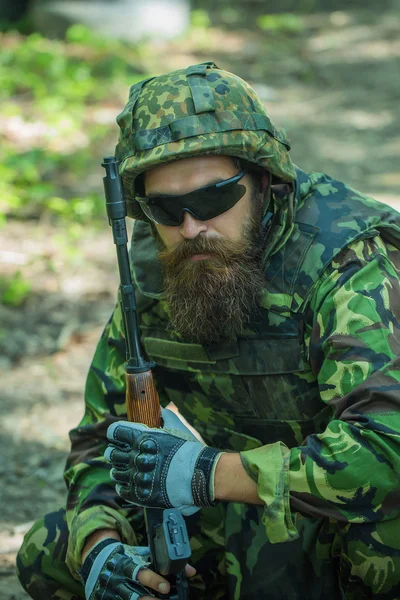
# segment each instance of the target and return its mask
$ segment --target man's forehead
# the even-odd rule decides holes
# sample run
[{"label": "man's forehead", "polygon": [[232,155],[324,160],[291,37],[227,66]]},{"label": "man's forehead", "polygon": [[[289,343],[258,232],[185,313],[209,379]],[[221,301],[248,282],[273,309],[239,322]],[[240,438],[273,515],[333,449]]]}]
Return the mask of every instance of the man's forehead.
[{"label": "man's forehead", "polygon": [[201,187],[210,183],[214,183],[230,177],[236,173],[237,169],[234,158],[226,155],[205,155],[201,156],[193,157],[160,165],[149,170],[144,173],[144,182],[147,195],[158,192],[162,192],[166,189],[176,192],[182,193]]}]

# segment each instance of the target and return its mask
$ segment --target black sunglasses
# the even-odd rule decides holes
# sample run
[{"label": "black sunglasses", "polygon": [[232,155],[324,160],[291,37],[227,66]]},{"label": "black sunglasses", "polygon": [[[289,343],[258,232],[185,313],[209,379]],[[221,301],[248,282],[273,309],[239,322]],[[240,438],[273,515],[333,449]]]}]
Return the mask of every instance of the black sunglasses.
[{"label": "black sunglasses", "polygon": [[225,212],[234,206],[246,194],[246,186],[237,184],[247,172],[245,168],[235,176],[223,181],[203,187],[183,195],[162,195],[155,197],[147,197],[140,195],[140,183],[135,199],[139,204],[144,214],[152,221],[158,224],[169,226],[177,226],[183,223],[185,211],[191,214],[194,218],[204,221],[211,219]]}]

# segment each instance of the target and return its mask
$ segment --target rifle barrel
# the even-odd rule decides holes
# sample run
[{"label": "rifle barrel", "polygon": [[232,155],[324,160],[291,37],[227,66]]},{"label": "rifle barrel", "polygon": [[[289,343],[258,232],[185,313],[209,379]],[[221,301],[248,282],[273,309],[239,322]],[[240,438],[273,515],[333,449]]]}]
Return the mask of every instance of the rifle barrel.
[{"label": "rifle barrel", "polygon": [[118,170],[119,162],[113,157],[106,157],[101,165],[106,169],[106,175],[103,179],[108,217],[113,233],[113,237],[116,248],[120,278],[119,294],[121,310],[123,315],[126,344],[126,398],[128,418],[130,421],[143,423],[151,427],[161,427],[161,421],[160,404],[151,369],[156,365],[146,360],[142,353],[137,315],[136,299],[131,274],[129,257],[127,247],[128,239],[125,218],[127,214],[123,193],[122,182]]}]

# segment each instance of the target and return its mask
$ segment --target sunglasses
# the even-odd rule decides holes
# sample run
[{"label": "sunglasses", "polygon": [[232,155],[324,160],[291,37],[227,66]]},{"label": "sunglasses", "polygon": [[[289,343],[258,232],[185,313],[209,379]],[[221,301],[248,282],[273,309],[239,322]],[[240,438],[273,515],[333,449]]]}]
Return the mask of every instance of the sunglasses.
[{"label": "sunglasses", "polygon": [[146,197],[137,192],[135,199],[139,204],[144,214],[152,221],[160,225],[173,226],[178,226],[183,223],[185,211],[198,220],[205,221],[213,218],[225,212],[234,206],[246,194],[246,187],[238,183],[247,172],[245,168],[235,176],[220,182],[203,187],[183,195],[162,195],[154,197]]}]

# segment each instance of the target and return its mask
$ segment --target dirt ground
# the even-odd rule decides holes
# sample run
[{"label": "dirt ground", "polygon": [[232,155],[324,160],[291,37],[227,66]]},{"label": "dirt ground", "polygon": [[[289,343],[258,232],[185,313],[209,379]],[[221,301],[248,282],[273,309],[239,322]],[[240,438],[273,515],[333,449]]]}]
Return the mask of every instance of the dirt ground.
[{"label": "dirt ground", "polygon": [[[62,473],[69,444],[67,431],[78,423],[83,413],[83,393],[85,377],[97,340],[114,304],[117,286],[115,253],[108,225],[89,232],[85,238],[73,242],[76,252],[66,251],[68,241],[63,231],[45,222],[30,221],[22,223],[10,221],[1,233],[0,262],[3,271],[19,268],[32,285],[33,292],[23,307],[16,309],[0,307],[1,433],[0,477],[0,600],[21,600],[27,597],[18,584],[14,568],[15,554],[32,522],[41,515],[64,503],[65,495]],[[304,16],[305,27],[301,45],[289,36],[283,48],[281,40],[271,45],[270,34],[235,28],[228,32],[215,28],[206,38],[199,32],[183,43],[172,42],[154,49],[152,59],[160,72],[212,58],[220,65],[248,79],[264,99],[274,120],[285,127],[292,142],[294,161],[305,170],[325,171],[400,209],[399,193],[400,125],[398,118],[400,37],[400,0],[396,0],[387,8],[348,10]],[[257,11],[262,3],[248,2]],[[99,167],[98,177],[100,189],[102,173]]]}]

